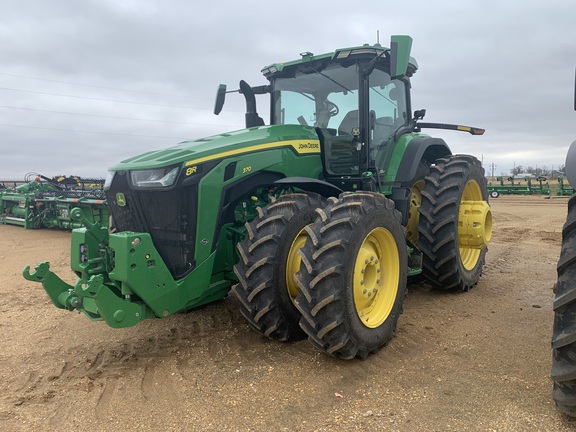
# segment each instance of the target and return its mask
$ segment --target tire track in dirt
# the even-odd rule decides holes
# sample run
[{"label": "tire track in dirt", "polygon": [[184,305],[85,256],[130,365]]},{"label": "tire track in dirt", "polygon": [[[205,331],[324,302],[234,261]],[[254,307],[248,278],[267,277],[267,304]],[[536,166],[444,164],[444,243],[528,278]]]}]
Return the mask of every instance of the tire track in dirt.
[{"label": "tire track in dirt", "polygon": [[110,378],[105,378],[102,387],[100,394],[96,403],[95,410],[95,414],[97,419],[105,420],[109,417],[111,402],[113,398],[117,384],[117,380]]},{"label": "tire track in dirt", "polygon": [[[11,404],[21,405],[26,402],[36,402],[46,399],[47,391],[84,383],[88,379],[92,388],[101,389],[99,398],[95,407],[96,417],[104,419],[111,402],[118,397],[115,392],[116,382],[120,377],[126,376],[133,377],[140,376],[139,392],[143,399],[150,400],[154,398],[159,367],[164,369],[167,363],[172,362],[175,372],[174,377],[162,382],[165,389],[173,379],[190,376],[190,365],[201,364],[217,364],[223,367],[236,364],[241,353],[254,348],[249,338],[236,336],[244,331],[251,332],[236,308],[236,302],[225,301],[192,312],[182,314],[160,321],[148,323],[142,331],[136,330],[137,337],[97,343],[85,341],[83,345],[70,348],[62,354],[48,353],[49,358],[55,356],[62,358],[62,363],[48,366],[38,365],[29,370],[27,379],[14,388]],[[168,320],[172,320],[171,326],[163,327]],[[118,330],[105,329],[106,332],[114,332]],[[255,332],[252,337],[259,339]],[[97,323],[98,327],[104,323]]]}]

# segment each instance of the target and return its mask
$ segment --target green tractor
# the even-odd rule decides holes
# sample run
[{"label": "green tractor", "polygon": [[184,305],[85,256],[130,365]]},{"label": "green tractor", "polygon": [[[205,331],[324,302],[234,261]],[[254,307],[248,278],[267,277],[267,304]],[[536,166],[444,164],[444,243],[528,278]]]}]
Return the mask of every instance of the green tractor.
[{"label": "green tractor", "polygon": [[[57,308],[83,311],[91,320],[104,320],[112,327],[129,327],[147,318],[164,317],[221,299],[231,291],[240,299],[241,312],[256,331],[275,340],[294,340],[307,337],[315,347],[338,358],[364,358],[390,340],[402,308],[408,277],[422,275],[437,289],[465,292],[479,281],[493,227],[483,168],[475,156],[453,155],[444,141],[421,133],[421,128],[441,128],[481,135],[485,130],[464,126],[421,122],[426,110],[420,110],[411,115],[410,78],[417,70],[417,62],[410,57],[411,37],[393,35],[390,48],[370,44],[316,56],[306,51],[297,61],[272,64],[262,70],[269,84],[253,87],[241,80],[238,90],[246,100],[246,129],[191,141],[128,159],[111,168],[104,190],[113,219],[110,229],[88,223],[85,229],[73,230],[71,265],[79,280],[71,287],[49,270],[49,263],[41,263],[33,273],[27,266],[23,275],[29,280],[41,282]],[[270,95],[270,124],[266,126],[256,109],[256,95]],[[214,113],[222,110],[227,89],[219,86]],[[83,221],[82,211],[76,211],[74,217]]]}]

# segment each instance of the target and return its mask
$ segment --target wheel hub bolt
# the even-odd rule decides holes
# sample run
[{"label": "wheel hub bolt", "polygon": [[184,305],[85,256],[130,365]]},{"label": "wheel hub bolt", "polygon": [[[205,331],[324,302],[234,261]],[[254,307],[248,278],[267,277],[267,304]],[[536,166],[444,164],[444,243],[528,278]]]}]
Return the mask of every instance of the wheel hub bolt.
[{"label": "wheel hub bolt", "polygon": [[366,294],[367,292],[367,291],[365,288],[363,291],[363,294]]}]

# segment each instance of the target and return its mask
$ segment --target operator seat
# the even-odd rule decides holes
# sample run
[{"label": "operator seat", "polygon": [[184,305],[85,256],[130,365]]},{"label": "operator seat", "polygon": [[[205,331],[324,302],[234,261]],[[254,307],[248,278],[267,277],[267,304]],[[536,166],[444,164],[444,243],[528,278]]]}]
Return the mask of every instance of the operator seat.
[{"label": "operator seat", "polygon": [[386,155],[387,149],[386,149],[388,141],[393,135],[396,129],[393,117],[380,117],[375,120],[375,123],[373,133],[372,146],[375,164],[379,167],[383,166]]},{"label": "operator seat", "polygon": [[382,145],[388,140],[395,130],[394,123],[394,119],[391,117],[380,117],[375,120],[375,123],[373,137],[373,143],[377,145]]},{"label": "operator seat", "polygon": [[351,135],[353,127],[359,127],[358,110],[352,110],[345,115],[338,128],[338,135]]}]

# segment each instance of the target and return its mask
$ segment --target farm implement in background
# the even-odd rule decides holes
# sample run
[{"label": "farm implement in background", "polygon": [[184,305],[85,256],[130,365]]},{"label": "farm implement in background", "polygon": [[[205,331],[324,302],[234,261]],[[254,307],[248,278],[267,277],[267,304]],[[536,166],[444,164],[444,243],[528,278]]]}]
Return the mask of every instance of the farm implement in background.
[{"label": "farm implement in background", "polygon": [[[29,173],[24,182],[10,181],[1,182],[0,193],[0,224],[18,225],[27,229],[48,228],[74,229],[86,226],[86,221],[92,224],[100,223],[101,226],[108,226],[109,212],[103,191],[104,179],[91,179],[75,177],[60,177],[51,179],[35,173]],[[73,208],[80,208],[82,215],[78,212],[72,212]]]},{"label": "farm implement in background", "polygon": [[[526,184],[522,184],[521,182],[515,183],[515,178],[509,176],[507,180],[511,183],[505,183],[503,177],[500,176],[495,179],[501,183],[498,185],[493,185],[489,182],[487,188],[489,193],[492,198],[497,198],[501,195],[550,195],[551,191],[550,186],[546,178],[542,176],[536,177],[525,177]],[[533,181],[538,182],[538,185],[534,185]]]},{"label": "farm implement in background", "polygon": [[565,177],[559,175],[558,180],[558,188],[556,194],[559,196],[564,196],[569,197],[574,194],[574,190],[572,186],[570,185]]}]

